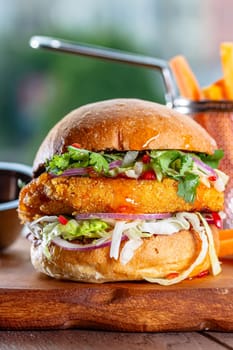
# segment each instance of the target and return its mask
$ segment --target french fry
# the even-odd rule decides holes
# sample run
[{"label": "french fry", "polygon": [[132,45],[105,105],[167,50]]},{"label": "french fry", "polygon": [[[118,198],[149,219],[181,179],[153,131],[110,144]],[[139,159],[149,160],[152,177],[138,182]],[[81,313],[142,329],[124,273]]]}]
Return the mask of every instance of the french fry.
[{"label": "french fry", "polygon": [[219,237],[220,241],[232,239],[233,241],[233,229],[222,229],[220,230],[219,231]]},{"label": "french fry", "polygon": [[194,74],[185,57],[181,55],[180,55],[173,57],[169,62],[170,67],[174,75],[179,91],[181,96],[192,100],[199,100],[204,97],[203,96],[201,89],[197,80]]},{"label": "french fry", "polygon": [[218,255],[220,258],[225,257],[232,255],[233,255],[233,239],[228,239],[230,240],[224,240],[220,242],[220,247]]},{"label": "french fry", "polygon": [[208,86],[202,88],[203,97],[206,99],[213,100],[222,100],[226,99],[225,86],[225,84],[224,79],[219,79],[219,80]]},{"label": "french fry", "polygon": [[232,255],[233,255],[233,229],[227,229],[223,230],[219,230],[220,246],[218,255],[221,259],[221,257],[226,257]]},{"label": "french fry", "polygon": [[233,100],[233,42],[222,42],[220,46],[220,52],[222,67],[224,79],[226,95],[227,99]]}]

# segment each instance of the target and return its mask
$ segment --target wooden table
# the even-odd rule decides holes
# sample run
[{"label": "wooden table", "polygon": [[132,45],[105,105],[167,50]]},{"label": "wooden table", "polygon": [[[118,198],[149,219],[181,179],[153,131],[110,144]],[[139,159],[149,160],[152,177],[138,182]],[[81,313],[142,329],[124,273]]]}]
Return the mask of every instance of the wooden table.
[{"label": "wooden table", "polygon": [[129,350],[163,350],[167,349],[172,350],[189,350],[193,349],[198,350],[214,350],[233,349],[233,334],[231,333],[198,332],[176,333],[133,333],[111,332],[80,330],[60,330],[56,331],[0,331],[0,349],[3,350],[51,350],[66,350],[120,350],[124,349]]},{"label": "wooden table", "polygon": [[[24,239],[20,238],[10,249],[0,254],[0,350],[55,349],[94,349],[109,350],[122,349],[159,350],[168,349],[172,350],[181,349],[187,350],[192,349],[233,349],[233,281],[231,284],[231,277],[233,269],[232,262],[224,267],[222,277],[215,280],[208,278],[202,281],[187,281],[176,287],[166,288],[149,284],[137,284],[129,286],[134,292],[126,292],[127,284],[111,284],[106,287],[102,286],[88,286],[65,282],[57,281],[38,275],[31,266],[29,256],[29,243]],[[166,331],[166,323],[164,322],[162,330],[157,330],[159,324],[154,316],[155,311],[160,312],[159,301],[164,308],[168,293],[181,303],[180,294],[193,299],[191,301],[183,300],[185,307],[177,328]],[[109,316],[101,319],[106,323],[101,331],[101,323],[93,323],[92,313],[88,310],[78,321],[78,318],[69,320],[68,310],[76,313],[84,310],[90,302],[97,302],[96,312],[103,317],[104,311],[127,307],[132,317],[135,308],[137,319],[133,324],[131,316],[130,322],[124,322],[128,315],[121,317],[117,327],[108,329]],[[173,328],[175,317],[179,318],[182,310],[175,305],[170,313],[169,305],[166,311],[170,314],[168,320]],[[145,313],[152,321],[144,316],[140,307],[134,303],[145,291],[147,295],[144,300]],[[37,321],[40,310],[48,311],[48,317],[40,317],[41,323]],[[198,324],[192,323],[192,319],[197,318],[209,315]],[[57,302],[62,309],[60,319],[56,311]],[[148,329],[139,327],[137,322],[146,322]],[[200,307],[186,309],[198,300]],[[149,301],[148,294],[152,301],[151,306],[152,311],[148,307]],[[164,314],[161,310],[160,320],[163,324]],[[210,331],[216,328],[222,332],[205,331],[209,327]],[[134,326],[139,328],[140,332],[133,331]],[[102,291],[105,303],[101,303]],[[156,328],[156,332],[150,331],[152,326]],[[123,327],[131,332],[122,332]],[[208,313],[211,304],[214,309]],[[202,294],[207,300],[203,303]],[[186,320],[190,323],[187,328]],[[65,329],[59,329],[65,325]],[[91,329],[96,327],[100,330]],[[97,298],[95,292],[99,293]],[[133,302],[134,308],[130,306]],[[130,298],[130,303],[126,301]],[[49,318],[52,313],[53,318]]]}]

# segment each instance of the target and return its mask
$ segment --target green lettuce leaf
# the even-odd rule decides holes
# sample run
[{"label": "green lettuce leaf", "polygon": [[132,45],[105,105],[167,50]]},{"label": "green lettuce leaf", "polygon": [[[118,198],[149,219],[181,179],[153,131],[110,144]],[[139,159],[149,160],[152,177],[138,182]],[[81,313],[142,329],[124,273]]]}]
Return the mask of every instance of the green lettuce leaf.
[{"label": "green lettuce leaf", "polygon": [[60,232],[62,237],[67,240],[71,240],[79,238],[99,238],[104,237],[109,234],[108,233],[107,231],[110,226],[109,225],[109,224],[99,219],[92,219],[80,221],[76,221],[75,219],[70,219],[66,225],[58,224],[57,227],[58,232]]}]

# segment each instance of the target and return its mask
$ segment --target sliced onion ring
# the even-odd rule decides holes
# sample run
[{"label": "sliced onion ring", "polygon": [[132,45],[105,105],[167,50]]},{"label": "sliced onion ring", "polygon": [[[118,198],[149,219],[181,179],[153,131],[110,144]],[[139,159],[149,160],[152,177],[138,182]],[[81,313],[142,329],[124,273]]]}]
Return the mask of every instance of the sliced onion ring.
[{"label": "sliced onion ring", "polygon": [[80,167],[82,168],[70,168],[62,172],[61,176],[73,176],[84,175],[88,174],[88,169],[86,168]]},{"label": "sliced onion ring", "polygon": [[[75,251],[85,251],[97,249],[107,247],[111,245],[111,240],[108,239],[110,238],[101,238],[95,241],[95,243],[85,244],[72,243],[72,242],[65,240],[60,237],[55,237],[51,242],[55,245],[66,250]],[[127,240],[129,238],[125,235],[123,235],[121,241]]]},{"label": "sliced onion ring", "polygon": [[96,241],[95,243],[87,244],[83,244],[73,243],[69,241],[63,239],[59,237],[55,237],[52,241],[53,244],[67,250],[80,251],[84,251],[101,248],[108,246],[110,246],[111,242],[112,241],[104,239],[106,240],[100,239],[103,241],[101,242]]},{"label": "sliced onion ring", "polygon": [[192,157],[194,162],[200,167],[204,169],[206,171],[207,171],[208,174],[218,177],[218,176],[214,169],[208,165],[206,164],[202,161],[196,157]]},{"label": "sliced onion ring", "polygon": [[109,168],[110,170],[116,168],[116,167],[120,167],[122,164],[122,160],[116,160],[114,161],[109,164]]},{"label": "sliced onion ring", "polygon": [[95,218],[107,219],[124,220],[148,220],[163,219],[171,217],[173,215],[170,213],[160,213],[146,214],[122,213],[85,213],[83,214],[79,214],[75,215],[75,219],[80,220],[90,219]]}]

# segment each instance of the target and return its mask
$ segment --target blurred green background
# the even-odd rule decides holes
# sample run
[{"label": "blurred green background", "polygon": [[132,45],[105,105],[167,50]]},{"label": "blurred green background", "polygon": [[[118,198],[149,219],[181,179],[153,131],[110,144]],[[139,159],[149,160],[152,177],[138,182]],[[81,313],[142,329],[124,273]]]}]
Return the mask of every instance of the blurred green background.
[{"label": "blurred green background", "polygon": [[112,1],[102,0],[65,0],[49,1],[23,0],[0,0],[0,78],[0,116],[1,120],[0,137],[0,160],[32,163],[36,150],[51,127],[72,109],[87,103],[105,99],[123,97],[134,97],[146,99],[165,104],[163,83],[159,73],[153,70],[88,58],[31,49],[28,44],[30,37],[34,35],[44,35],[120,49],[167,60],[177,54],[185,54],[201,84],[208,84],[219,78],[221,68],[219,62],[219,43],[224,40],[233,41],[233,25],[231,15],[233,8],[233,2],[229,0],[208,0],[204,2],[200,0],[116,0]]}]

